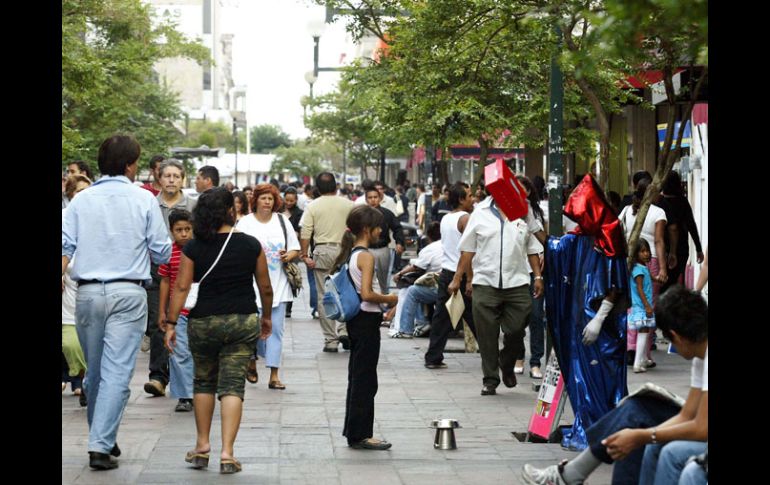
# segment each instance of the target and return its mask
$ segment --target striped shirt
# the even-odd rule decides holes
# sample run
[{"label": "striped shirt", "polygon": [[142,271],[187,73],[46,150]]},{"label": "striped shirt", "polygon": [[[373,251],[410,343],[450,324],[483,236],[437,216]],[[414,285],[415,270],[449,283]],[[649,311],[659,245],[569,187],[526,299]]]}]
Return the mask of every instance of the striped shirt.
[{"label": "striped shirt", "polygon": [[[170,281],[169,302],[173,296],[174,286],[178,274],[182,251],[182,246],[174,242],[172,246],[172,251],[169,263],[160,265],[158,270],[158,274],[161,278],[168,277]],[[185,309],[181,309],[180,314],[186,316],[189,314],[189,310]]]}]

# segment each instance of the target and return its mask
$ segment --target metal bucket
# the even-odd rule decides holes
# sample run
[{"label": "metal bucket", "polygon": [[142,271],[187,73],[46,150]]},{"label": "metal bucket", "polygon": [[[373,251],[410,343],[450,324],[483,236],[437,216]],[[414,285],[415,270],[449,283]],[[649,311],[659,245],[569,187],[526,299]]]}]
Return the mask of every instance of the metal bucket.
[{"label": "metal bucket", "polygon": [[437,419],[432,421],[431,426],[436,429],[434,444],[434,449],[451,450],[457,449],[457,446],[454,433],[454,428],[461,428],[458,421],[454,419]]}]

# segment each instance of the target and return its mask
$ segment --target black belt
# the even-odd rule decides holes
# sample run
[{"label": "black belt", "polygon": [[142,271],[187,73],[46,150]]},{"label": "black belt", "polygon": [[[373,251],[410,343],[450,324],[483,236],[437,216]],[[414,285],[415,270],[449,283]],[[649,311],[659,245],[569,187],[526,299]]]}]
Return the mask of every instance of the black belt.
[{"label": "black belt", "polygon": [[108,281],[104,281],[92,279],[93,280],[78,280],[78,287],[91,284],[105,284],[122,282],[125,283],[132,283],[141,286],[143,285],[143,281],[139,280],[125,279],[117,279]]}]

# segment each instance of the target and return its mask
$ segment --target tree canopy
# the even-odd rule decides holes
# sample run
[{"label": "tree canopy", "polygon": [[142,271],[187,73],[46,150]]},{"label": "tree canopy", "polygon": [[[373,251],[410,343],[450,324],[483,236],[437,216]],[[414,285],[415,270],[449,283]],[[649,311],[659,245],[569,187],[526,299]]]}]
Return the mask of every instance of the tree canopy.
[{"label": "tree canopy", "polygon": [[279,147],[288,147],[292,145],[291,136],[282,130],[281,126],[266,124],[256,126],[252,127],[250,134],[251,151],[255,153],[272,153]]}]

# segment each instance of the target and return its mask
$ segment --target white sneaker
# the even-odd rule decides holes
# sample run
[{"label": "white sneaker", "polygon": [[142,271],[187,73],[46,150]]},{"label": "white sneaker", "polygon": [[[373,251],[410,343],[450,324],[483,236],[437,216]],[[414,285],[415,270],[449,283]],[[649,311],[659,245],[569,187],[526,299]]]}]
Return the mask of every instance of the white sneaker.
[{"label": "white sneaker", "polygon": [[542,469],[535,468],[528,464],[525,464],[522,470],[522,476],[524,483],[532,485],[567,485],[565,481],[563,480],[559,471],[559,465],[552,465]]},{"label": "white sneaker", "polygon": [[634,366],[633,368],[633,372],[636,373],[643,373],[647,372],[647,369],[642,365],[640,366]]},{"label": "white sneaker", "polygon": [[399,332],[396,333],[392,335],[391,334],[391,338],[398,339],[412,339],[413,337],[413,335],[405,333]]},{"label": "white sneaker", "polygon": [[147,352],[150,350],[151,346],[151,341],[149,336],[145,335],[143,335],[140,350],[143,352]]}]

